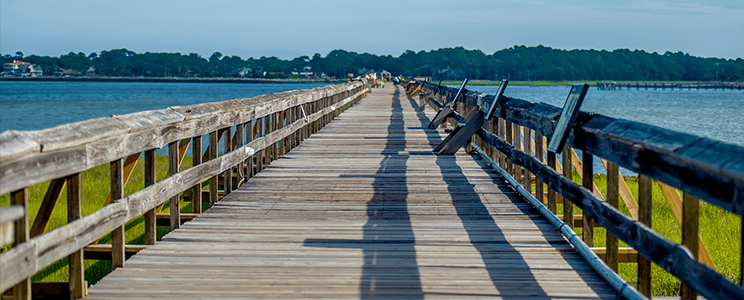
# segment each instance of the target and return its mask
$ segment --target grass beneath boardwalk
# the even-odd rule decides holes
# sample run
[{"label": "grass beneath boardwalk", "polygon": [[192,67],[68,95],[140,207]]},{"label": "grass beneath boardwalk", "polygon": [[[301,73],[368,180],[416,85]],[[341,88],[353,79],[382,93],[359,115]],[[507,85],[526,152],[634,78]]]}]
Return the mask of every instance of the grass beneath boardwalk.
[{"label": "grass beneath boardwalk", "polygon": [[[739,259],[741,243],[741,218],[720,208],[700,200],[700,229],[699,233],[711,257],[718,272],[735,282],[739,282],[740,275],[739,264]],[[681,228],[658,185],[653,183],[652,229],[673,241],[681,244]],[[652,263],[652,296],[678,296],[680,289],[680,281],[675,277]],[[637,284],[637,263],[620,263],[619,268],[619,274],[627,281],[635,285]],[[597,227],[594,232],[594,247],[606,247],[606,229]],[[606,196],[607,176],[602,174],[595,174],[593,180],[604,196]],[[637,202],[638,196],[638,184],[637,177],[626,176],[625,181]],[[627,215],[630,215],[622,200],[619,200],[620,210]],[[563,214],[563,204],[557,204],[558,216]],[[574,170],[574,181],[581,184],[581,179]],[[582,211],[574,206],[574,215],[580,215]],[[573,228],[578,235],[582,236],[582,228]],[[619,241],[619,247],[629,247],[626,243]]]},{"label": "grass beneath boardwalk", "polygon": [[[110,192],[110,173],[109,164],[104,164],[93,168],[82,173],[82,189],[83,215],[89,215],[102,207]],[[39,271],[32,277],[32,281],[69,281],[67,257]],[[111,261],[85,260],[85,279],[90,284],[94,284],[104,276],[111,272]],[[42,201],[50,182],[44,182],[29,187],[29,227],[33,224]],[[67,198],[65,186],[50,218],[46,231],[47,232],[67,224]],[[138,216],[125,225],[126,230],[125,239],[126,244],[144,244],[144,216]],[[129,195],[144,188],[144,161],[142,157],[138,162],[132,175],[125,187],[125,195]],[[156,157],[157,170],[156,177],[158,182],[168,176],[168,157]],[[181,213],[192,213],[191,202],[185,202],[181,196]],[[157,226],[157,233],[158,241],[170,231],[170,227]],[[0,195],[0,206],[10,206],[10,194]],[[191,167],[191,157],[186,157],[182,162],[181,171]],[[111,237],[109,233],[99,240],[99,244],[111,244]],[[168,213],[170,202],[166,201],[161,212]],[[203,210],[209,207],[208,201],[203,203]],[[2,250],[10,249],[9,245]]]}]

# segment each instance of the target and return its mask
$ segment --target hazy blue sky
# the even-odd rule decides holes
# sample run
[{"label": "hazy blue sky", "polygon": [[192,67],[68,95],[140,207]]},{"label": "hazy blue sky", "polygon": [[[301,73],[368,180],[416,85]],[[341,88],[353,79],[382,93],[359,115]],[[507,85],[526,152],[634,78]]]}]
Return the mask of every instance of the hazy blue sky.
[{"label": "hazy blue sky", "polygon": [[270,56],[286,59],[319,53],[324,56],[333,49],[343,49],[351,51],[398,55],[409,49],[415,51],[462,46],[469,49],[479,49],[488,54],[516,45],[536,46],[542,45],[563,49],[639,49],[651,52],[682,51],[696,56],[730,58],[744,57],[744,0],[701,1],[687,0],[665,1],[531,1],[367,1],[339,0],[289,1],[281,0],[247,1],[132,0],[121,1],[79,0],[71,1],[1,0],[0,5],[0,53],[9,55],[21,50],[24,54],[56,56],[72,51],[89,53],[123,47],[136,52],[165,52],[198,53],[207,58],[215,51],[244,58]]}]

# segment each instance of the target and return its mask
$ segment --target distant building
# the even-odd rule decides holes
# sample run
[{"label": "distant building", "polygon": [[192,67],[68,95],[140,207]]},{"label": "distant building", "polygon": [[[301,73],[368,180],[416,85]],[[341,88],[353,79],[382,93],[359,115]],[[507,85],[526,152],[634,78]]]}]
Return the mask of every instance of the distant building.
[{"label": "distant building", "polygon": [[5,76],[22,77],[35,77],[43,75],[43,70],[37,65],[21,61],[15,60],[10,63],[5,63],[3,67],[3,73]]},{"label": "distant building", "polygon": [[306,66],[302,68],[302,71],[293,70],[291,73],[292,76],[302,76],[307,78],[311,78],[316,76],[315,75],[314,72],[311,71],[312,67],[310,66]]},{"label": "distant building", "polygon": [[392,77],[392,75],[389,71],[383,70],[380,74],[382,78],[389,81]]},{"label": "distant building", "polygon": [[86,75],[91,76],[95,76],[96,74],[96,70],[95,66],[92,66],[88,68],[86,72]]},{"label": "distant building", "polygon": [[251,68],[247,68],[246,67],[239,69],[237,73],[238,76],[243,77],[248,76],[252,76],[253,72]]},{"label": "distant building", "polygon": [[223,75],[227,77],[241,77],[252,76],[254,71],[250,68],[244,67],[239,67],[241,68],[236,68],[233,70],[229,72],[224,73]]}]

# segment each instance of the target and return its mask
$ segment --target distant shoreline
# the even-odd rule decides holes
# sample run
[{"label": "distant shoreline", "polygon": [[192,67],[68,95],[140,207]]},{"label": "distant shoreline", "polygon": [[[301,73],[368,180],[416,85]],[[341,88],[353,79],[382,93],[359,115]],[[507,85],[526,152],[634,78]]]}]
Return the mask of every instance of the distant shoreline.
[{"label": "distant shoreline", "polygon": [[[599,83],[622,85],[625,86],[628,84],[634,85],[638,83],[642,86],[645,84],[665,84],[669,85],[676,84],[700,84],[713,85],[722,84],[738,86],[742,84],[738,82],[712,82],[690,81],[625,81],[603,80],[578,80],[574,81],[510,81],[509,86],[569,86],[578,83],[585,83],[591,86],[595,86]],[[501,81],[483,80],[470,80],[468,83],[469,86],[495,86],[500,85]],[[462,81],[442,81],[442,85],[449,85],[458,86],[462,84]],[[435,83],[438,81],[431,81]]]},{"label": "distant shoreline", "polygon": [[36,81],[67,82],[142,82],[165,83],[272,83],[276,84],[295,83],[299,84],[308,83],[333,83],[346,82],[343,80],[319,79],[279,79],[257,78],[225,78],[221,77],[209,78],[202,78],[190,77],[186,78],[178,77],[70,77],[48,76],[40,77],[0,77],[0,81],[27,82]]}]

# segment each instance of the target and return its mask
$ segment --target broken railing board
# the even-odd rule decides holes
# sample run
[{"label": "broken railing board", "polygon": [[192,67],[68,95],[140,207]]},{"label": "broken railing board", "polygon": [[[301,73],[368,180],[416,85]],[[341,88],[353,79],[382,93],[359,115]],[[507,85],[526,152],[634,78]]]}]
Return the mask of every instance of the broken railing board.
[{"label": "broken railing board", "polygon": [[484,113],[479,109],[475,109],[464,119],[465,125],[459,126],[448,135],[434,151],[441,155],[453,155],[472,137],[475,132],[481,128],[484,122]]},{"label": "broken railing board", "polygon": [[497,136],[480,129],[477,134],[487,143],[495,147],[510,159],[514,164],[522,166],[550,187],[590,216],[610,233],[638,251],[642,255],[679,279],[685,284],[709,299],[744,299],[744,288],[732,282],[727,278],[697,261],[687,248],[668,239],[638,221],[634,220],[595,195],[591,191],[564,177],[551,168],[543,164],[531,155],[518,150]]},{"label": "broken railing board", "polygon": [[[595,114],[582,125],[574,127],[567,139],[566,146],[582,150],[630,170],[653,178],[733,213],[744,215],[744,147],[716,141],[637,122]],[[510,97],[504,104],[496,108],[494,114],[510,122],[531,128],[547,138],[552,136],[556,119],[562,109],[543,103],[535,103]],[[475,106],[478,101],[493,101],[493,98],[464,95],[463,102]],[[586,120],[589,114],[580,111],[577,120]],[[451,93],[454,88],[442,86],[441,91]]]}]

